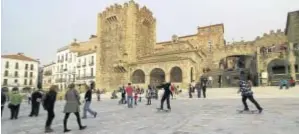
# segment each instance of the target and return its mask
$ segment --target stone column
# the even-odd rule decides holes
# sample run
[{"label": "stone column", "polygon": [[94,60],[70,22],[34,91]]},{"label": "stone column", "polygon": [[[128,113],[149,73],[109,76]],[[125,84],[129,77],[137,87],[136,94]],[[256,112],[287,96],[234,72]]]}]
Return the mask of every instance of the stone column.
[{"label": "stone column", "polygon": [[148,87],[146,86],[150,84],[150,75],[149,74],[145,74],[145,80],[146,88]]},{"label": "stone column", "polygon": [[294,51],[293,47],[293,43],[289,43],[289,59],[288,57],[290,65],[290,70],[291,78],[292,76],[294,80],[296,80],[296,76],[295,65],[296,58],[293,51]]},{"label": "stone column", "polygon": [[257,86],[260,86],[261,82],[260,84],[260,72],[261,74],[260,69],[260,47],[257,47],[256,50],[256,71],[257,75],[256,73],[257,77]]},{"label": "stone column", "polygon": [[168,72],[166,73],[165,74],[165,82],[170,82],[170,73]]}]

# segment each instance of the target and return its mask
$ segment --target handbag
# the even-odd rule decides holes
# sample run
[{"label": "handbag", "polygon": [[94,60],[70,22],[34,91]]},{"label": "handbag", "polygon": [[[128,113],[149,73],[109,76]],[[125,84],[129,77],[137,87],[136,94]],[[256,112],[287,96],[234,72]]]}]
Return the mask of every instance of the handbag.
[{"label": "handbag", "polygon": [[10,109],[12,108],[12,104],[10,102],[8,105],[9,110]]}]

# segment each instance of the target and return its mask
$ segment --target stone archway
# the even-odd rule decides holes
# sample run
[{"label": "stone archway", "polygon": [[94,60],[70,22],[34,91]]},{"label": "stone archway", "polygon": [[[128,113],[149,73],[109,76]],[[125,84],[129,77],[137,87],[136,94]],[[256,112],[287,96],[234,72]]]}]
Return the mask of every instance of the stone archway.
[{"label": "stone archway", "polygon": [[170,82],[179,83],[183,82],[182,81],[182,72],[181,68],[176,66],[177,67],[173,67],[170,72]]},{"label": "stone archway", "polygon": [[132,83],[135,84],[145,83],[145,75],[144,71],[143,71],[140,69],[136,70],[135,70],[132,75]]},{"label": "stone archway", "polygon": [[165,82],[165,73],[162,69],[158,68],[154,68],[150,73],[150,84],[154,86],[156,86],[164,82]]},{"label": "stone archway", "polygon": [[270,61],[267,65],[268,79],[271,85],[278,85],[279,81],[282,79],[289,79],[289,71],[290,65],[288,61],[284,59],[280,59],[276,58],[278,59],[274,59]]}]

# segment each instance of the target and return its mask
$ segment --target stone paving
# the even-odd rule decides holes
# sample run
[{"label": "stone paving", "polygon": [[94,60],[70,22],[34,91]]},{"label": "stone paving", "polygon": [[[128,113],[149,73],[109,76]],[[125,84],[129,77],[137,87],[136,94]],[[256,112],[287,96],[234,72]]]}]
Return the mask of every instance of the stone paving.
[{"label": "stone paving", "polygon": [[[272,88],[267,91],[256,91],[255,95],[257,100],[265,110],[262,114],[239,114],[235,111],[242,108],[242,104],[239,95],[236,94],[235,89],[213,89],[209,90],[208,99],[187,98],[185,93],[176,99],[171,101],[172,109],[171,113],[157,112],[156,108],[158,105],[159,101],[154,100],[152,106],[146,106],[144,101],[136,107],[129,109],[124,105],[118,105],[116,100],[105,99],[102,101],[93,101],[92,108],[98,112],[98,117],[82,120],[83,124],[88,126],[87,130],[79,131],[74,114],[70,116],[68,126],[72,130],[69,134],[298,134],[299,130],[299,89],[283,90],[282,91]],[[44,130],[44,126],[46,117],[46,112],[42,109],[39,117],[28,118],[30,107],[24,103],[21,107],[20,115],[18,120],[9,120],[9,112],[6,106],[2,120],[2,134],[42,134]],[[53,124],[54,133],[60,134],[63,130],[63,115],[62,111],[64,102],[57,102],[55,111],[56,115]],[[225,92],[222,98],[217,94]],[[250,109],[255,109],[249,101]]]}]

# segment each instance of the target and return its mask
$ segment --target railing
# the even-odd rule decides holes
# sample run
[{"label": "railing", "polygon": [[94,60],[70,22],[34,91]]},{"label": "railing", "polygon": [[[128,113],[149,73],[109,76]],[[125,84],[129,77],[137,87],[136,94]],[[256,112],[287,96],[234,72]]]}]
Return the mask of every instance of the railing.
[{"label": "railing", "polygon": [[45,71],[44,75],[47,76],[48,76],[52,75],[52,71]]},{"label": "railing", "polygon": [[94,65],[94,62],[90,62],[89,65],[92,66]]},{"label": "railing", "polygon": [[65,72],[66,70],[67,72],[67,68],[62,70]]},{"label": "railing", "polygon": [[80,68],[81,66],[81,64],[79,62],[77,65],[77,68]]},{"label": "railing", "polygon": [[15,76],[17,75],[5,75],[2,77],[15,78],[19,78],[20,76],[19,75]]},{"label": "railing", "polygon": [[94,76],[83,76],[79,77],[76,77],[77,80],[83,80],[90,79],[94,79],[96,77]]},{"label": "railing", "polygon": [[57,83],[62,82],[66,82],[66,79],[64,78],[58,78],[60,79],[56,79],[55,82]]},{"label": "railing", "polygon": [[82,65],[84,68],[86,66],[86,62],[85,61]]}]

